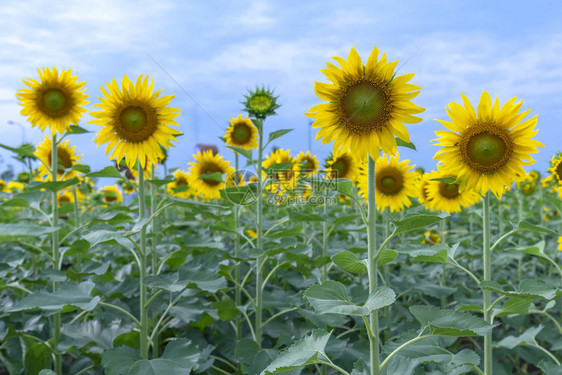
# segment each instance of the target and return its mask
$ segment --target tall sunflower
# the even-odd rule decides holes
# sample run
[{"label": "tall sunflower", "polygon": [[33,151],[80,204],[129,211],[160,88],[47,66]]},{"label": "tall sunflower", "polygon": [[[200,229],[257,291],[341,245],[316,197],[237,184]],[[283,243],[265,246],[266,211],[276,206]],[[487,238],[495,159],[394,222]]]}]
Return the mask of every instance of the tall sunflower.
[{"label": "tall sunflower", "polygon": [[327,160],[326,165],[326,171],[329,178],[337,178],[354,180],[359,172],[359,163],[353,155],[353,154],[347,151],[338,151]]},{"label": "tall sunflower", "polygon": [[299,165],[299,170],[304,176],[309,177],[313,175],[317,172],[319,167],[319,163],[316,156],[311,154],[310,151],[305,152],[300,152],[297,157],[296,161]]},{"label": "tall sunflower", "polygon": [[456,175],[445,174],[440,171],[433,171],[427,175],[427,180],[428,178],[426,189],[427,195],[430,202],[428,205],[433,211],[444,211],[449,213],[460,212],[462,207],[467,208],[478,202],[482,197],[472,189],[467,188],[463,190],[459,189],[459,184],[455,183],[446,183],[434,179],[439,178],[452,177],[456,179]]},{"label": "tall sunflower", "polygon": [[319,98],[328,102],[314,106],[304,115],[316,119],[312,126],[319,129],[316,139],[321,138],[323,144],[334,141],[333,152],[352,150],[357,159],[364,160],[367,153],[375,160],[379,157],[380,150],[389,155],[396,155],[397,147],[395,136],[409,143],[409,134],[403,123],[418,123],[422,119],[413,115],[425,110],[409,101],[419,94],[420,87],[406,82],[413,78],[414,73],[396,76],[395,67],[399,61],[387,62],[386,53],[379,58],[379,48],[374,47],[365,65],[355,49],[351,48],[347,61],[340,57],[333,57],[341,65],[341,69],[327,62],[327,69],[321,70],[332,83],[315,82],[315,91]]},{"label": "tall sunflower", "polygon": [[[410,165],[408,160],[399,161],[399,154],[394,156],[382,157],[377,160],[375,166],[375,195],[377,208],[380,212],[388,207],[392,212],[399,211],[411,205],[410,198],[418,196],[417,188],[419,176],[418,172],[412,171],[415,165]],[[366,201],[368,198],[368,191],[367,168],[362,168],[361,173],[358,179],[358,184],[359,192]]]},{"label": "tall sunflower", "polygon": [[168,125],[179,126],[174,119],[180,115],[180,109],[167,107],[174,95],[160,97],[161,90],[153,92],[154,82],[149,83],[149,76],[140,75],[135,84],[124,74],[121,89],[115,79],[107,84],[108,91],[101,87],[104,97],[99,97],[101,103],[94,105],[102,110],[91,112],[91,116],[98,118],[89,122],[102,126],[95,139],[97,146],[109,142],[106,150],[106,154],[113,150],[109,159],[116,159],[118,164],[124,158],[128,167],[132,168],[138,159],[144,169],[146,165],[155,164],[164,159],[161,147],[167,148],[173,146],[172,141],[176,141],[175,136],[182,133]]},{"label": "tall sunflower", "polygon": [[[77,165],[82,155],[76,155],[76,146],[70,147],[69,140],[57,143],[57,158],[58,162],[57,175],[57,180],[67,180],[77,176],[78,172],[74,170],[70,170],[73,166]],[[52,168],[52,154],[52,141],[49,137],[45,136],[43,142],[37,145],[37,148],[35,154],[41,162],[38,171],[38,178],[45,181],[51,181],[52,176],[48,168]]]},{"label": "tall sunflower", "polygon": [[189,186],[189,175],[187,172],[177,169],[173,175],[175,179],[174,181],[167,185],[167,190],[169,195],[183,199],[187,198],[193,194]]},{"label": "tall sunflower", "polygon": [[230,146],[240,147],[249,150],[255,149],[257,146],[257,136],[258,132],[256,128],[248,117],[242,118],[242,114],[237,117],[235,117],[230,120],[230,124],[226,131],[225,140],[226,138],[226,144]]},{"label": "tall sunflower", "polygon": [[189,173],[189,177],[188,184],[200,195],[208,199],[220,198],[220,190],[224,189],[226,185],[222,177],[224,174],[228,175],[234,172],[234,168],[232,168],[227,160],[223,160],[223,157],[217,154],[213,154],[212,150],[208,150],[194,155],[196,162],[190,162],[191,167]]},{"label": "tall sunflower", "polygon": [[25,79],[23,82],[31,88],[20,89],[16,95],[23,108],[20,113],[26,117],[33,127],[38,126],[43,132],[47,128],[51,128],[51,133],[65,133],[71,124],[78,124],[83,113],[87,111],[83,106],[87,104],[86,98],[89,96],[85,94],[85,82],[77,82],[77,76],[71,76],[71,70],[64,70],[59,74],[57,68],[53,67],[52,69],[46,68],[38,69],[39,77],[39,81],[32,79]]},{"label": "tall sunflower", "polygon": [[443,147],[436,153],[434,158],[442,164],[443,172],[457,174],[461,187],[468,186],[483,194],[491,190],[500,199],[506,186],[510,186],[512,181],[521,179],[526,175],[522,165],[529,165],[535,163],[530,154],[538,152],[537,147],[545,147],[541,143],[531,138],[539,131],[535,129],[537,121],[537,116],[523,121],[531,109],[518,113],[523,101],[516,102],[516,97],[512,98],[502,108],[496,96],[493,106],[489,95],[485,90],[481,96],[476,112],[468,99],[461,93],[464,106],[453,102],[448,105],[447,112],[451,121],[437,120],[450,130],[436,131],[437,139],[436,145]]}]

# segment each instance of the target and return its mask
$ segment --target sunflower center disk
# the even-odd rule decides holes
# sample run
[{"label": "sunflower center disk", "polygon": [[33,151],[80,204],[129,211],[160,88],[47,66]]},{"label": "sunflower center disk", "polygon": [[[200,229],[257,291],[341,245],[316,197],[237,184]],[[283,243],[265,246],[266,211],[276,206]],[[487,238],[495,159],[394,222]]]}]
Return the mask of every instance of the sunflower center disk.
[{"label": "sunflower center disk", "polygon": [[382,127],[387,118],[388,96],[386,89],[371,82],[367,81],[359,81],[346,89],[340,100],[340,112],[341,120],[351,132],[358,134],[370,133],[374,129],[378,129]]},{"label": "sunflower center disk", "polygon": [[377,174],[375,183],[376,185],[376,189],[386,195],[390,196],[395,195],[401,192],[403,188],[403,178],[401,173],[393,168],[387,168],[389,169],[384,169]]},{"label": "sunflower center disk", "polygon": [[135,133],[140,131],[146,126],[147,122],[147,117],[145,113],[142,108],[138,107],[128,107],[121,112],[120,116],[120,120],[123,127],[126,131]]},{"label": "sunflower center disk", "polygon": [[497,171],[503,167],[509,160],[513,151],[513,143],[507,131],[494,124],[486,124],[479,127],[473,127],[464,134],[460,142],[460,148],[463,161],[476,171],[483,173],[492,173]]},{"label": "sunflower center disk", "polygon": [[556,172],[557,176],[556,176],[559,181],[562,181],[562,162],[559,162],[557,167],[556,168]]},{"label": "sunflower center disk", "polygon": [[[208,175],[219,172],[223,172],[219,166],[213,165],[208,165],[203,169],[202,174],[203,175]],[[212,178],[202,178],[202,181],[206,184],[210,186],[215,186],[219,184],[221,182]]]},{"label": "sunflower center disk", "polygon": [[449,184],[441,182],[440,181],[439,188],[440,195],[448,199],[453,199],[459,196],[460,195],[459,193],[458,184]]},{"label": "sunflower center disk", "polygon": [[[57,172],[60,176],[64,173],[65,169],[69,169],[73,166],[71,158],[67,151],[62,149],[59,147],[57,150],[57,163],[59,166],[58,170],[57,168]],[[52,157],[52,152],[49,151],[48,158],[48,164],[51,168],[52,166],[52,161],[51,163]]]},{"label": "sunflower center disk", "polygon": [[268,96],[262,95],[257,95],[251,98],[251,107],[257,110],[263,111],[269,108],[271,104],[271,100]]},{"label": "sunflower center disk", "polygon": [[335,162],[331,167],[333,176],[335,178],[343,178],[347,175],[347,171],[348,167],[346,162],[345,161],[340,159]]},{"label": "sunflower center disk", "polygon": [[48,89],[43,93],[42,98],[43,104],[45,108],[54,113],[58,112],[64,109],[66,105],[67,101],[66,96],[62,90],[58,89]]},{"label": "sunflower center disk", "polygon": [[242,124],[243,125],[237,125],[234,129],[233,133],[232,133],[234,141],[240,144],[244,144],[248,142],[250,140],[251,134],[250,129],[246,126]]}]

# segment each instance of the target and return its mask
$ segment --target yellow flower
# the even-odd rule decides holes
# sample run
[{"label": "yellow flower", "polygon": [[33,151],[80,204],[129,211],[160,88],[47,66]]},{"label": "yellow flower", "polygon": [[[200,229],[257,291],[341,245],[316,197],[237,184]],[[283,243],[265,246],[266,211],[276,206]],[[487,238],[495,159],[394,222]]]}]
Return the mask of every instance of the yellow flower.
[{"label": "yellow flower", "polygon": [[358,160],[364,160],[367,153],[375,160],[379,157],[380,149],[386,154],[393,155],[398,151],[395,136],[409,143],[409,134],[403,123],[419,123],[421,118],[413,116],[425,110],[409,101],[418,95],[420,87],[406,82],[413,78],[413,73],[397,76],[395,69],[398,61],[388,63],[385,53],[378,59],[379,49],[374,47],[365,65],[356,50],[352,47],[347,61],[340,57],[333,57],[341,65],[341,69],[328,62],[327,69],[321,70],[332,83],[315,82],[315,91],[319,98],[328,102],[314,106],[304,115],[316,119],[312,126],[319,129],[316,139],[321,138],[323,144],[334,141],[333,152],[352,150]]},{"label": "yellow flower", "polygon": [[7,189],[7,185],[5,181],[1,179],[0,180],[0,192],[5,192]]},{"label": "yellow flower", "polygon": [[528,173],[528,177],[531,181],[535,181],[535,182],[539,180],[540,178],[540,173],[536,170],[532,170],[532,171]]},{"label": "yellow flower", "polygon": [[135,191],[135,187],[134,183],[129,180],[128,180],[124,182],[122,186],[124,193],[129,194],[133,194]]},{"label": "yellow flower", "polygon": [[310,151],[305,152],[307,153],[302,152],[298,154],[297,158],[297,162],[300,166],[299,170],[304,176],[309,177],[313,175],[317,172],[319,167],[319,163],[315,155],[311,155]]},{"label": "yellow flower", "polygon": [[[419,187],[419,193],[417,196],[418,200],[426,209],[430,209],[431,205],[431,199],[428,195],[427,188],[429,182],[430,174],[428,173],[422,173],[424,174],[420,174],[419,184],[418,189]],[[415,170],[417,172],[419,168]]]},{"label": "yellow flower", "polygon": [[95,139],[98,146],[108,142],[106,154],[113,150],[109,159],[116,159],[118,164],[124,158],[128,167],[132,168],[138,159],[144,169],[146,165],[156,164],[165,157],[160,146],[167,149],[181,132],[168,126],[170,125],[179,126],[174,119],[180,115],[179,109],[167,107],[174,95],[159,97],[161,90],[153,92],[154,82],[149,83],[149,76],[140,75],[135,84],[124,74],[121,89],[115,79],[108,86],[108,91],[101,87],[104,97],[100,97],[101,103],[95,105],[102,110],[91,112],[91,116],[98,118],[89,122],[102,126]]},{"label": "yellow flower", "polygon": [[[378,211],[382,211],[388,207],[392,212],[401,210],[411,205],[410,198],[417,196],[419,174],[411,170],[415,167],[408,164],[409,160],[399,161],[398,153],[394,156],[382,157],[377,160],[375,164],[375,198]],[[367,172],[366,167],[362,167],[358,182],[359,192],[366,201],[368,198],[368,189]]]},{"label": "yellow flower", "polygon": [[63,203],[73,203],[74,201],[74,196],[71,190],[68,190],[64,192],[58,194],[58,201],[60,206],[62,206]]},{"label": "yellow flower", "polygon": [[13,193],[18,193],[23,191],[24,187],[25,186],[21,183],[16,181],[10,181],[7,186],[6,190],[5,191]]},{"label": "yellow flower", "polygon": [[551,174],[544,180],[548,181],[555,180],[560,187],[562,184],[562,154],[559,153],[559,154],[553,157],[552,157],[550,169],[549,167],[548,172]]},{"label": "yellow flower", "polygon": [[484,91],[481,96],[476,112],[468,99],[461,94],[464,106],[453,102],[449,104],[447,111],[451,121],[437,120],[451,131],[436,131],[438,145],[443,147],[436,153],[435,158],[442,164],[443,172],[458,174],[459,181],[462,189],[467,186],[483,194],[491,191],[500,199],[506,186],[510,186],[513,180],[521,179],[526,173],[521,165],[529,165],[535,163],[530,154],[538,152],[537,147],[544,147],[541,143],[531,138],[538,132],[535,128],[537,121],[537,116],[527,120],[523,121],[530,110],[519,113],[523,101],[515,103],[516,97],[512,98],[501,108],[497,97],[493,104],[488,93]]},{"label": "yellow flower", "polygon": [[455,174],[445,173],[439,170],[440,171],[433,171],[427,175],[428,180],[426,189],[428,197],[430,201],[429,206],[430,210],[443,211],[450,213],[460,212],[462,207],[467,208],[476,203],[480,200],[481,196],[472,189],[468,188],[461,190],[457,183],[448,183],[432,180],[433,179],[438,178],[451,177],[456,178]]},{"label": "yellow flower", "polygon": [[256,128],[248,117],[242,118],[242,115],[239,115],[238,118],[235,117],[230,120],[230,124],[226,131],[225,140],[226,138],[226,144],[230,146],[240,147],[249,150],[257,148],[257,138],[258,132]]},{"label": "yellow flower", "polygon": [[169,195],[183,199],[185,199],[192,195],[192,192],[189,186],[189,176],[187,172],[177,169],[174,174],[175,180],[167,185],[167,190]]},{"label": "yellow flower", "polygon": [[250,238],[255,238],[257,237],[257,233],[255,229],[247,229],[246,232]]},{"label": "yellow flower", "polygon": [[431,231],[428,231],[424,233],[424,238],[421,242],[424,244],[425,244],[432,246],[441,243],[441,238],[439,234],[430,232]]},{"label": "yellow flower", "polygon": [[116,202],[122,202],[122,195],[120,191],[116,185],[111,185],[113,186],[104,186],[104,187],[101,191],[103,199],[106,204]]},{"label": "yellow flower", "polygon": [[[57,161],[58,165],[57,172],[57,181],[71,179],[78,175],[78,171],[69,169],[78,164],[78,162],[83,155],[76,155],[76,146],[70,148],[69,140],[58,142],[57,149]],[[52,168],[52,141],[49,137],[45,136],[43,142],[37,145],[37,148],[34,154],[42,162],[39,166],[37,178],[46,181],[51,181],[52,176],[48,169],[48,168]]]},{"label": "yellow flower", "polygon": [[220,198],[220,191],[226,187],[226,183],[222,180],[221,175],[234,173],[234,168],[230,167],[228,160],[223,160],[223,157],[217,154],[213,154],[212,150],[208,150],[194,155],[196,162],[190,162],[191,167],[189,173],[188,185],[195,190],[197,194],[209,199],[216,198]]},{"label": "yellow flower", "polygon": [[46,68],[38,70],[39,76],[39,81],[32,79],[25,79],[23,82],[31,89],[22,89],[18,90],[17,96],[23,108],[20,113],[26,117],[33,127],[38,126],[43,132],[47,128],[51,128],[51,135],[55,133],[65,133],[71,124],[78,124],[83,113],[87,111],[83,106],[89,102],[85,100],[89,96],[85,94],[85,82],[77,82],[77,76],[71,76],[71,70],[63,70],[59,76],[57,69],[54,66],[52,69]]},{"label": "yellow flower", "polygon": [[336,179],[337,178],[354,180],[359,172],[359,163],[356,159],[351,152],[345,151],[337,151],[327,162],[327,167],[326,171],[328,175],[328,178]]},{"label": "yellow flower", "polygon": [[558,239],[558,251],[562,251],[562,236],[559,236]]},{"label": "yellow flower", "polygon": [[[290,150],[277,149],[265,158],[267,159],[263,161],[263,168],[267,170],[275,164],[288,163],[288,167],[274,173],[270,176],[274,181],[266,187],[267,189],[273,193],[290,189],[293,189],[296,185],[298,177],[298,173],[295,169],[295,160],[290,154]],[[262,176],[265,176],[265,171]]]}]

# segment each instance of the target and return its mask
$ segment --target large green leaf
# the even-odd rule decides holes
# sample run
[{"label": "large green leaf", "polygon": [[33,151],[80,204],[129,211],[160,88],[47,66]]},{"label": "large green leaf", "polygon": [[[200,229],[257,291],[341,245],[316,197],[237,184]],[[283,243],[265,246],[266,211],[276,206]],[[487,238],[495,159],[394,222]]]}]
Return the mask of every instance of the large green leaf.
[{"label": "large green leaf", "polygon": [[60,285],[58,289],[54,292],[43,290],[37,291],[26,296],[14,305],[4,310],[7,312],[12,312],[23,311],[33,309],[38,309],[55,312],[63,310],[71,310],[75,307],[88,311],[94,310],[100,300],[99,296],[92,297],[91,294],[95,284],[91,281],[87,281],[79,284],[64,283]]},{"label": "large green leaf", "polygon": [[59,228],[55,228],[30,224],[19,223],[17,224],[11,224],[0,223],[0,242],[4,241],[8,241],[15,238],[22,237],[37,237],[54,232]]},{"label": "large green leaf", "polygon": [[522,297],[551,300],[556,296],[556,289],[552,288],[542,281],[526,279],[520,281],[518,291],[510,291],[506,290],[498,283],[494,281],[484,281],[480,283],[480,287],[483,289],[494,291],[494,292],[509,296]]},{"label": "large green leaf", "polygon": [[535,337],[541,332],[544,327],[541,325],[537,325],[539,326],[529,328],[519,336],[509,336],[505,337],[494,345],[495,348],[502,348],[513,349],[519,345],[536,345]]},{"label": "large green leaf", "polygon": [[206,363],[213,348],[209,346],[203,350],[192,344],[190,340],[184,339],[178,339],[169,343],[166,347],[161,357],[151,360],[141,359],[137,352],[131,348],[127,347],[119,347],[104,352],[102,356],[102,363],[106,371],[106,375],[183,375],[190,374],[192,370],[203,370],[207,367]]},{"label": "large green leaf", "polygon": [[24,362],[25,366],[24,375],[37,375],[44,369],[49,369],[51,364],[51,350],[45,343],[40,342],[38,343],[34,343],[28,347],[25,353]]},{"label": "large green leaf", "polygon": [[59,181],[53,182],[53,181],[30,185],[28,189],[29,191],[46,190],[53,192],[57,192],[65,189],[71,186],[79,184],[79,179],[76,177],[68,180],[63,181]]},{"label": "large green leaf", "polygon": [[367,266],[359,259],[358,259],[356,255],[350,251],[343,251],[333,256],[332,257],[332,261],[337,265],[352,273],[362,274],[367,273]]},{"label": "large green leaf", "polygon": [[267,143],[268,144],[274,140],[294,130],[292,129],[282,129],[280,130],[274,131],[270,133],[269,134],[268,140]]},{"label": "large green leaf", "polygon": [[332,333],[321,330],[313,330],[311,335],[296,342],[278,356],[260,375],[276,374],[280,373],[312,364],[317,363],[320,361],[327,362],[331,362],[325,353],[325,348]]},{"label": "large green leaf", "polygon": [[442,220],[449,215],[445,211],[437,214],[431,213],[419,213],[407,214],[402,217],[398,219],[391,218],[392,223],[396,226],[396,234],[402,233],[410,231],[427,227],[435,224]]},{"label": "large green leaf", "polygon": [[558,236],[557,232],[542,226],[537,225],[527,221],[522,221],[517,224],[511,224],[515,227],[513,228],[522,231],[530,231],[534,232],[543,233],[554,236]]},{"label": "large green leaf", "polygon": [[90,343],[95,343],[98,348],[108,349],[112,348],[114,339],[120,335],[129,332],[133,329],[133,325],[122,325],[119,320],[112,321],[110,324],[104,327],[101,321],[97,320],[93,320],[81,323],[67,324],[62,327],[62,339],[59,345],[65,348],[75,347],[80,348],[89,344]]},{"label": "large green leaf", "polygon": [[393,290],[387,287],[378,287],[370,294],[366,302],[362,305],[356,305],[350,301],[346,287],[339,282],[330,280],[320,284],[314,285],[306,290],[305,295],[308,300],[319,314],[335,313],[340,314],[356,316],[363,316],[367,315],[371,312],[390,305],[395,301],[395,294]]},{"label": "large green leaf", "polygon": [[445,310],[432,306],[411,306],[410,311],[420,323],[424,329],[429,329],[430,333],[437,336],[451,336],[455,337],[470,336],[482,336],[488,333],[494,326],[478,317],[466,313],[449,310]]},{"label": "large green leaf", "polygon": [[121,174],[117,168],[113,166],[109,166],[102,169],[102,170],[91,173],[90,173],[86,176],[92,178],[97,177],[105,177],[118,178],[122,178]]},{"label": "large green leaf", "polygon": [[168,274],[153,276],[147,276],[145,279],[145,284],[150,287],[163,289],[172,292],[177,292],[189,287],[194,287],[214,293],[227,287],[226,279],[218,275],[217,273],[207,269],[186,265],[183,266],[176,272]]}]

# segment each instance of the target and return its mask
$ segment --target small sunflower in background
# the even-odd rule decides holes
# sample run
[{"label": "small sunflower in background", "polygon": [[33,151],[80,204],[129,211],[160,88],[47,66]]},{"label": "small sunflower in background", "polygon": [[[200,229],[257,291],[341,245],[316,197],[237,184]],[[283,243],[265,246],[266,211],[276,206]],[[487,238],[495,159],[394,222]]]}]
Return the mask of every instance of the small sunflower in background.
[{"label": "small sunflower in background", "polygon": [[562,251],[562,236],[559,236],[558,239],[558,251]]},{"label": "small sunflower in background", "polygon": [[278,97],[275,97],[273,92],[263,87],[248,92],[250,94],[244,96],[246,100],[242,103],[245,107],[244,110],[252,117],[263,121],[266,117],[277,114],[274,111],[280,107],[277,103]]},{"label": "small sunflower in background", "polygon": [[174,175],[175,180],[167,185],[167,190],[169,195],[173,196],[178,198],[185,199],[192,195],[192,191],[190,190],[189,183],[189,174],[186,172],[178,169],[174,172],[173,177]]},{"label": "small sunflower in background", "polygon": [[31,88],[20,89],[16,95],[23,107],[20,114],[27,116],[27,120],[31,123],[33,127],[37,126],[43,131],[50,127],[52,134],[59,133],[64,134],[70,125],[79,123],[83,113],[88,111],[83,106],[87,104],[88,95],[85,94],[85,83],[77,81],[78,76],[72,76],[71,70],[62,70],[59,75],[57,68],[53,67],[52,69],[46,68],[38,70],[39,76],[39,81],[32,79],[25,79],[23,82]]},{"label": "small sunflower in background", "polygon": [[[394,156],[382,157],[377,160],[375,164],[375,186],[376,204],[379,211],[389,208],[391,212],[400,211],[407,207],[412,206],[411,197],[418,197],[419,174],[412,170],[415,166],[409,164],[409,160],[399,161],[398,153]],[[368,191],[367,168],[363,167],[358,182],[359,192],[366,201],[368,198]]]},{"label": "small sunflower in background", "polygon": [[7,185],[5,191],[12,193],[18,193],[23,192],[24,188],[24,184],[21,183],[17,181],[10,181]]},{"label": "small sunflower in background", "polygon": [[455,175],[444,173],[439,170],[427,174],[427,180],[428,180],[426,188],[427,195],[430,202],[428,205],[431,210],[449,212],[447,213],[460,212],[463,208],[467,208],[478,202],[482,197],[472,189],[468,188],[461,190],[457,182],[448,183],[433,179],[451,177],[456,179]]},{"label": "small sunflower in background", "polygon": [[119,189],[116,185],[113,185],[109,186],[104,186],[101,191],[102,196],[103,200],[104,203],[108,204],[116,202],[122,202],[122,195]]},{"label": "small sunflower in background", "polygon": [[545,187],[552,182],[555,182],[558,186],[562,186],[562,153],[558,151],[557,155],[553,156],[551,160],[549,169],[548,170],[549,175],[544,179],[542,180],[543,184],[543,187]]},{"label": "small sunflower in background", "polygon": [[257,236],[257,231],[254,229],[246,229],[246,232],[250,238],[256,238]]},{"label": "small sunflower in background", "polygon": [[247,150],[252,150],[257,148],[258,142],[257,138],[258,132],[256,128],[248,117],[242,118],[242,114],[237,117],[235,117],[230,120],[230,124],[226,131],[225,139],[227,145],[237,147],[243,148]]},{"label": "small sunflower in background", "polygon": [[[57,181],[71,179],[77,176],[80,172],[73,170],[69,170],[76,165],[82,156],[83,155],[76,155],[76,146],[71,147],[68,140],[58,142],[57,149],[57,160],[58,164],[57,173]],[[42,162],[39,166],[37,178],[46,181],[51,181],[52,178],[51,173],[47,168],[52,168],[52,141],[49,137],[45,136],[44,141],[37,145],[35,156]]]},{"label": "small sunflower in background", "polygon": [[[267,170],[274,165],[277,164],[287,163],[289,165],[282,170],[272,173],[269,177],[275,181],[267,186],[267,189],[273,193],[292,189],[297,185],[298,175],[296,161],[290,153],[290,150],[281,149],[277,149],[269,154],[263,162],[263,169]],[[262,176],[266,177],[265,171]]]},{"label": "small sunflower in background", "polygon": [[331,83],[315,82],[315,91],[318,97],[328,102],[313,106],[305,115],[314,119],[313,128],[320,128],[315,139],[322,139],[323,144],[334,141],[333,152],[352,150],[355,156],[360,160],[365,159],[367,152],[375,161],[379,156],[380,150],[389,155],[397,154],[397,145],[395,136],[406,142],[410,141],[409,134],[404,123],[419,123],[421,118],[413,116],[425,110],[410,101],[419,94],[420,87],[407,82],[414,77],[413,73],[397,76],[395,69],[398,61],[388,62],[385,53],[379,58],[379,48],[374,47],[365,65],[355,49],[351,48],[347,61],[340,57],[333,57],[341,65],[341,68],[327,62],[327,69],[321,69]]},{"label": "small sunflower in background", "polygon": [[70,204],[74,203],[74,196],[72,192],[73,191],[67,190],[63,192],[58,194],[58,198],[59,206],[61,206],[65,203]]},{"label": "small sunflower in background", "polygon": [[122,187],[124,193],[129,195],[135,193],[135,186],[133,182],[129,180],[125,180],[127,181],[123,182]]},{"label": "small sunflower in background", "polygon": [[[244,174],[240,172],[234,172],[228,175],[227,174],[225,181],[228,187],[243,186],[246,184],[245,177],[244,179]],[[236,181],[237,179],[238,183],[236,185]]]},{"label": "small sunflower in background", "polygon": [[421,242],[421,243],[432,246],[436,245],[441,243],[441,237],[438,233],[430,232],[432,231],[428,231],[424,233],[424,237]]},{"label": "small sunflower in background", "polygon": [[528,173],[528,175],[529,179],[536,182],[540,180],[541,176],[540,172],[536,170],[533,170]]},{"label": "small sunflower in background", "polygon": [[299,170],[302,175],[306,177],[309,177],[313,175],[317,172],[319,167],[319,163],[317,157],[311,154],[310,151],[305,152],[307,153],[301,152],[297,155],[296,161],[298,165]]},{"label": "small sunflower in background", "polygon": [[7,185],[5,181],[1,179],[0,180],[0,192],[4,192],[7,191]]},{"label": "small sunflower in background", "polygon": [[[430,175],[429,173],[422,173],[424,174],[420,174],[419,185],[418,184],[419,193],[417,196],[419,202],[428,210],[430,210],[431,204],[431,197],[429,197],[427,189],[429,181]],[[418,172],[419,167],[416,171],[418,174],[419,172]]]},{"label": "small sunflower in background", "polygon": [[349,179],[354,181],[359,172],[359,168],[360,164],[358,160],[348,151],[339,151],[332,155],[326,162],[326,167],[325,171],[328,178],[337,179]]},{"label": "small sunflower in background", "polygon": [[226,185],[223,179],[222,175],[228,175],[234,172],[234,168],[232,168],[227,160],[224,160],[222,156],[218,154],[213,154],[212,150],[208,150],[203,152],[198,152],[194,157],[196,162],[190,162],[191,167],[189,173],[189,178],[188,183],[197,193],[205,198],[211,199],[216,198],[220,198],[220,190],[224,189]]},{"label": "small sunflower in background", "polygon": [[102,126],[94,141],[99,145],[107,143],[106,154],[111,151],[110,160],[116,159],[118,164],[124,158],[128,167],[132,168],[139,159],[142,169],[149,165],[156,164],[165,158],[160,147],[169,148],[181,132],[169,126],[179,126],[175,119],[180,115],[180,110],[168,106],[174,95],[160,96],[161,90],[153,92],[154,82],[149,83],[149,76],[140,75],[134,84],[125,74],[122,80],[121,89],[115,79],[107,84],[108,91],[101,87],[104,97],[99,97],[101,103],[93,105],[102,110],[90,112],[96,119],[89,122]]},{"label": "small sunflower in background", "polygon": [[442,147],[434,157],[441,164],[444,173],[453,173],[457,175],[462,189],[466,186],[473,188],[481,194],[491,191],[500,199],[506,187],[526,174],[522,166],[535,163],[530,154],[538,152],[537,147],[545,147],[541,143],[531,138],[538,132],[536,128],[537,116],[524,120],[531,109],[519,113],[523,101],[516,102],[515,96],[501,107],[497,96],[493,104],[489,95],[485,90],[481,96],[476,112],[467,98],[461,93],[464,107],[454,101],[448,105],[447,112],[451,121],[437,120],[448,129],[435,132],[438,137],[435,144]]}]

